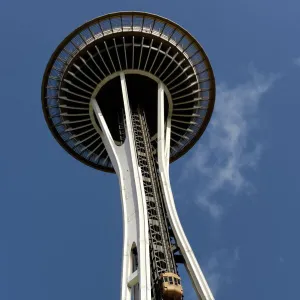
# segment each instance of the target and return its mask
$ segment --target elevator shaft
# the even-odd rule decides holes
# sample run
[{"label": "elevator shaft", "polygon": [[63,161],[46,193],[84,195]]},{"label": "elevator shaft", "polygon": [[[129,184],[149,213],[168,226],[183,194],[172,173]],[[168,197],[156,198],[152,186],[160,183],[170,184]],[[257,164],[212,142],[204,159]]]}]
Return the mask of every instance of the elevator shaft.
[{"label": "elevator shaft", "polygon": [[132,113],[132,121],[138,164],[141,170],[147,206],[149,233],[149,240],[151,268],[151,291],[152,299],[158,300],[162,299],[160,284],[160,274],[168,272],[177,273],[177,269],[172,250],[172,246],[169,234],[169,227],[166,213],[164,205],[164,201],[158,169],[152,145],[144,111],[139,108]]}]

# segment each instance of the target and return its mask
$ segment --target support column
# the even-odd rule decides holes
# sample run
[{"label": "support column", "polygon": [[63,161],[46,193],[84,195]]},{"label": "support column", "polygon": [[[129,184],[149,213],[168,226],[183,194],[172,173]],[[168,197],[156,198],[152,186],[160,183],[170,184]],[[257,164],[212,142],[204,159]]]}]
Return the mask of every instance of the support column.
[{"label": "support column", "polygon": [[[101,129],[101,137],[112,163],[119,180],[121,195],[123,215],[123,261],[121,283],[121,300],[131,300],[131,294],[134,284],[139,284],[139,299],[151,300],[151,281],[149,251],[148,221],[145,196],[140,168],[137,163],[136,151],[134,141],[131,119],[131,115],[127,90],[125,76],[122,72],[120,76],[126,123],[125,127],[126,139],[122,146],[117,146],[112,137],[100,108],[95,98],[91,99],[92,105]],[[136,274],[133,275],[131,250],[133,244],[136,244],[138,256],[138,269]],[[136,276],[138,273],[138,281]]]},{"label": "support column", "polygon": [[205,278],[198,263],[187,239],[184,232],[177,213],[169,179],[169,164],[170,142],[170,137],[171,119],[168,119],[165,127],[164,122],[164,89],[161,83],[158,86],[158,161],[160,177],[161,177],[163,191],[164,195],[165,205],[170,223],[182,255],[183,255],[185,261],[185,265],[191,281],[200,300],[215,300]]}]

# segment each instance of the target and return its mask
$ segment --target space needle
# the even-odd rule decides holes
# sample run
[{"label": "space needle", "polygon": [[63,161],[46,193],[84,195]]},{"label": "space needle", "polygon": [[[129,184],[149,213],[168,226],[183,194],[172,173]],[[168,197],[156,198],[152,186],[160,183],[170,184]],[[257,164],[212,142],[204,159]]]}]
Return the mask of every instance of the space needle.
[{"label": "space needle", "polygon": [[215,98],[215,84],[213,72],[209,60],[200,44],[184,29],[168,19],[152,14],[141,12],[118,12],[105,15],[87,22],[75,30],[62,41],[51,57],[44,74],[42,86],[42,103],[44,115],[48,126],[58,143],[70,154],[82,163],[99,170],[116,174],[119,181],[123,215],[123,237],[121,291],[121,300],[179,300],[184,298],[184,291],[177,265],[184,264],[199,300],[214,300],[213,296],[184,232],[177,213],[169,179],[169,164],[182,156],[193,147],[205,130],[212,114]]}]

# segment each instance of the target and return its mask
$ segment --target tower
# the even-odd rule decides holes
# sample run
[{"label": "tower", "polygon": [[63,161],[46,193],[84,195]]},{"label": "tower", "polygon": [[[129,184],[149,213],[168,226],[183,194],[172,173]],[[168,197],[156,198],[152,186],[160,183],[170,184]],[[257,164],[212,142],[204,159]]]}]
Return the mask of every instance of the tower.
[{"label": "tower", "polygon": [[203,133],[212,114],[215,97],[215,85],[213,72],[208,59],[199,43],[185,30],[173,22],[162,17],[142,12],[118,12],[99,17],[82,25],[65,38],[52,55],[45,71],[42,86],[42,103],[45,119],[54,137],[65,150],[81,162],[96,169],[117,174],[120,186],[123,214],[123,255],[121,285],[121,300],[156,300],[167,299],[178,300],[183,298],[183,291],[177,267],[180,262],[184,264],[197,294],[200,300],[214,300],[213,296],[181,226],[176,210],[169,178],[169,162],[173,162],[187,152],[193,146]]}]

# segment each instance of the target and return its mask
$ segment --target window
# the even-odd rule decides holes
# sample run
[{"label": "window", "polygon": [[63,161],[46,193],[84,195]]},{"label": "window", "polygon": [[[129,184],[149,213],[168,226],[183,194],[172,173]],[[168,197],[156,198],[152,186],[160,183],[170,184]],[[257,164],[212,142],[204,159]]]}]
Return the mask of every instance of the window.
[{"label": "window", "polygon": [[168,278],[166,277],[164,277],[164,282],[168,282]]},{"label": "window", "polygon": [[169,283],[172,284],[173,284],[173,278],[171,277],[169,277]]},{"label": "window", "polygon": [[137,249],[135,244],[132,245],[131,254],[131,258],[132,268],[132,272],[136,271],[138,268],[138,256]]},{"label": "window", "polygon": [[180,279],[178,279],[178,285],[181,285]]},{"label": "window", "polygon": [[179,285],[177,283],[177,278],[174,277],[174,281],[175,285]]}]

